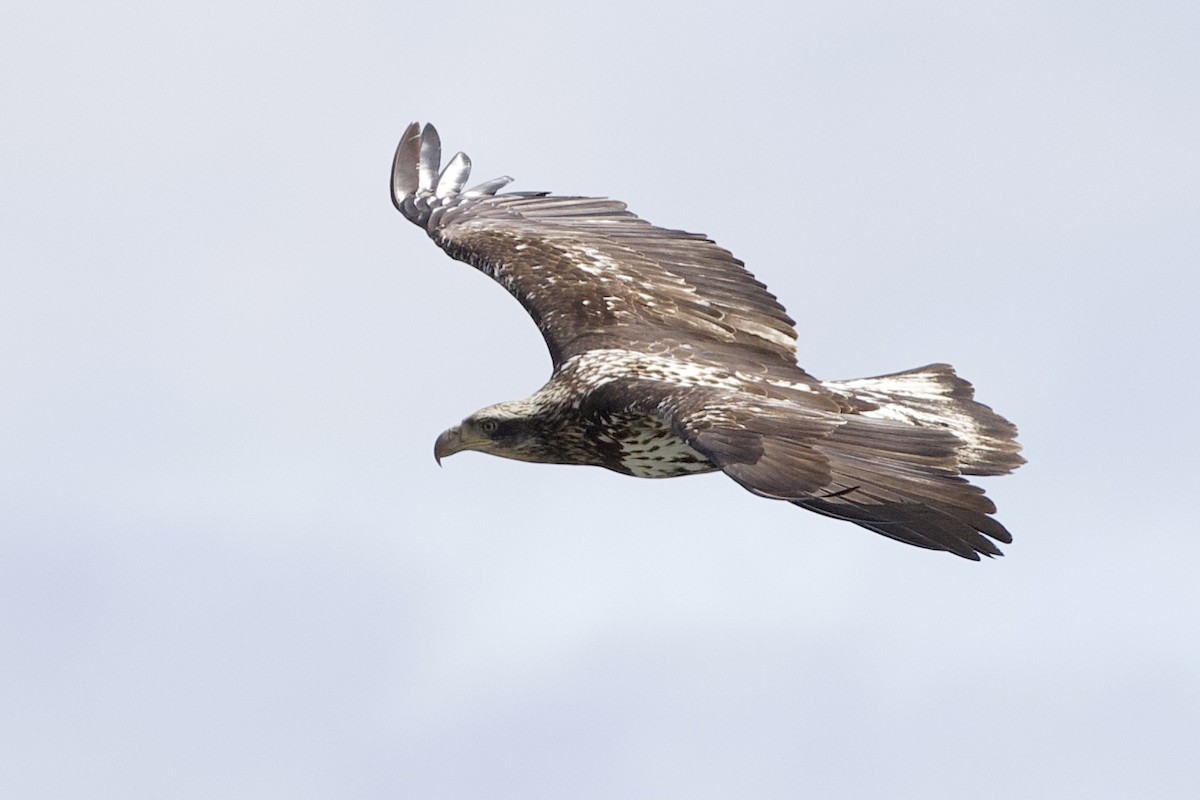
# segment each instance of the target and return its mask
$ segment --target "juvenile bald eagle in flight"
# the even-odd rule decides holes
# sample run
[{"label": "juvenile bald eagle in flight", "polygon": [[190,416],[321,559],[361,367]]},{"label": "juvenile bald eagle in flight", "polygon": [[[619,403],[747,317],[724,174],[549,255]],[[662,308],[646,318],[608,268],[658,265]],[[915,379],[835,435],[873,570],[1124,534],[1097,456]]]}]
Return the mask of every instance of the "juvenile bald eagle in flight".
[{"label": "juvenile bald eagle in flight", "polygon": [[543,192],[497,193],[512,180],[504,176],[464,190],[472,163],[459,152],[442,171],[440,139],[433,125],[411,124],[404,133],[394,158],[391,185],[394,206],[452,257],[478,268],[514,295],[539,327],[552,357],[553,372],[547,384],[527,398],[486,407],[439,435],[434,448],[437,460],[466,449],[529,462],[596,465],[635,477],[661,478],[720,470],[751,492],[856,524],[899,541],[972,559],[1002,554],[992,540],[1011,543],[1009,532],[993,516],[995,505],[962,476],[1006,474],[1022,464],[1014,425],[973,399],[972,386],[943,363],[878,377],[839,381],[819,381],[797,366],[795,324],[772,294],[730,253],[702,235],[652,226],[611,199],[554,195]]}]

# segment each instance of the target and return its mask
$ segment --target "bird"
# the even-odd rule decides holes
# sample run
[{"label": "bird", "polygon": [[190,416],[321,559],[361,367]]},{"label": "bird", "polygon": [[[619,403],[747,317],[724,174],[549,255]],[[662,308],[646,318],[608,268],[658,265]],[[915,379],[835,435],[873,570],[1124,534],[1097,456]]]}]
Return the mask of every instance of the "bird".
[{"label": "bird", "polygon": [[948,364],[938,363],[881,376],[847,380],[818,380],[797,364],[795,323],[772,293],[734,255],[704,235],[654,226],[611,198],[500,191],[514,180],[506,175],[465,189],[473,163],[460,151],[441,167],[441,139],[434,125],[413,123],[406,128],[395,152],[390,183],[393,204],[405,218],[423,229],[445,253],[482,271],[516,298],[540,330],[553,362],[549,381],[528,397],[482,408],[438,435],[433,451],[437,462],[465,450],[528,462],[597,466],[638,478],[665,478],[720,471],[752,493],[855,524],[893,540],[974,560],[1003,554],[995,543],[1012,543],[1010,532],[994,517],[996,505],[966,477],[1008,474],[1023,463],[1015,425],[974,399],[974,388]]}]

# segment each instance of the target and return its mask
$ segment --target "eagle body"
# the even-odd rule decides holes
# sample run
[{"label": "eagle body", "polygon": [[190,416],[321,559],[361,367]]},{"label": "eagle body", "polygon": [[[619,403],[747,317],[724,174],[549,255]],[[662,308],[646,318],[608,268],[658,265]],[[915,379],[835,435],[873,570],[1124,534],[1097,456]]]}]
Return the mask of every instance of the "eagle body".
[{"label": "eagle body", "polygon": [[819,381],[796,364],[794,323],[776,299],[729,253],[702,235],[652,226],[612,199],[497,192],[512,180],[502,177],[464,190],[471,161],[460,152],[442,170],[440,140],[434,127],[412,124],[401,139],[392,168],[392,194],[394,205],[450,255],[488,274],[520,302],[543,334],[554,364],[550,380],[530,397],[483,408],[437,437],[436,459],[467,449],[530,462],[599,466],[634,477],[657,478],[721,471],[753,493],[857,524],[896,540],[973,559],[1001,554],[994,541],[1011,542],[1009,532],[992,516],[996,506],[963,476],[1004,474],[1022,464],[1014,425],[973,399],[973,388],[944,363],[867,379]]}]

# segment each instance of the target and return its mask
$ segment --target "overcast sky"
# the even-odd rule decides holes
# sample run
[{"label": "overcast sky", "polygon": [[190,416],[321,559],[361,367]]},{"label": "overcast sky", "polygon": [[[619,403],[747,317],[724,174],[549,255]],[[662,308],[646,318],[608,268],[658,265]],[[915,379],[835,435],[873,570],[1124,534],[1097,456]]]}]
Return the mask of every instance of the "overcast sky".
[{"label": "overcast sky", "polygon": [[[1200,780],[1200,523],[1196,521],[1200,336],[1200,7],[1193,2],[823,3],[260,3],[9,3],[0,14],[0,775],[0,795],[16,798],[947,798],[1195,798]],[[853,378],[949,360],[984,400],[1019,424],[1029,465],[985,484],[1015,537],[1004,558],[979,564],[900,545],[855,527],[751,496],[722,475],[644,482],[593,469],[522,464],[468,453],[434,466],[435,435],[482,405],[528,395],[548,378],[549,358],[532,322],[498,286],[442,253],[393,210],[385,190],[394,143],[412,119],[437,123],[447,152],[468,151],[480,180],[509,173],[519,189],[618,197],[656,224],[707,233],[742,258],[798,319],[801,364],[821,378]]]}]

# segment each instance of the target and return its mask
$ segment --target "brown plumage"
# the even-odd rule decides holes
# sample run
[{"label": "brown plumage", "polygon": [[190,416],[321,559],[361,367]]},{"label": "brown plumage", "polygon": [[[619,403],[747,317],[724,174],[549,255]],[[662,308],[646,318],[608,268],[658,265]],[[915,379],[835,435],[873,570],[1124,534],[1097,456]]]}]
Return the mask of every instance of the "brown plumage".
[{"label": "brown plumage", "polygon": [[440,174],[440,140],[433,126],[413,123],[400,141],[392,171],[392,198],[397,208],[453,257],[477,267],[514,294],[542,332],[554,364],[550,381],[529,398],[484,408],[440,435],[434,449],[438,459],[465,449],[534,462],[596,465],[639,477],[666,477],[721,470],[750,491],[856,524],[903,542],[972,558],[1001,554],[992,541],[1011,542],[1011,536],[993,516],[995,505],[962,476],[1004,474],[1022,464],[1014,426],[973,399],[972,387],[945,364],[884,376],[846,381],[818,381],[796,365],[794,324],[778,301],[734,256],[702,235],[655,227],[628,212],[623,203],[601,198],[555,196],[544,193],[496,193],[511,181],[503,177],[464,191],[471,161],[459,152]]}]

